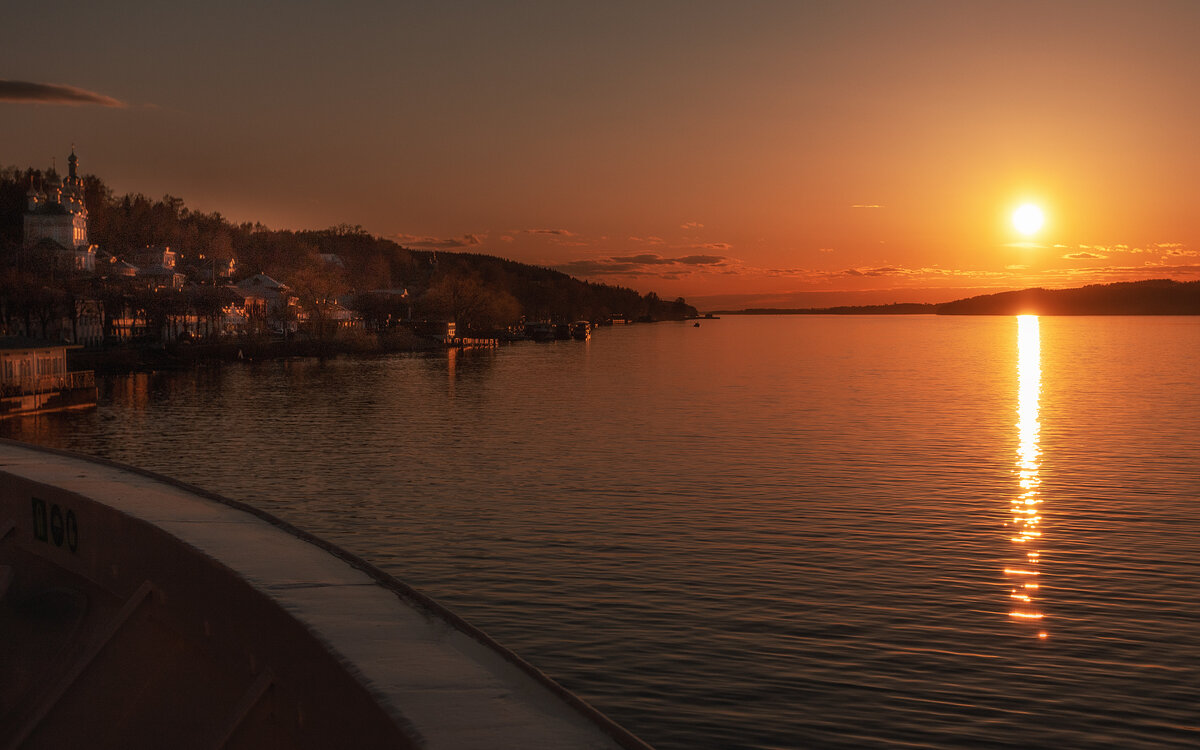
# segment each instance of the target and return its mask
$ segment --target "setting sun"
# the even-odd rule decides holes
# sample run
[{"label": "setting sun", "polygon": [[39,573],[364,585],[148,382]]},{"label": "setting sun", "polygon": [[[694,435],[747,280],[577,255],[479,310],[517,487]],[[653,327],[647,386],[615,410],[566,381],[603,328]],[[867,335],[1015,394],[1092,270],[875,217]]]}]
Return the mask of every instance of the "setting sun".
[{"label": "setting sun", "polygon": [[1024,204],[1017,209],[1013,214],[1012,219],[1013,224],[1017,231],[1024,235],[1031,235],[1038,231],[1043,225],[1045,218],[1041,209],[1037,206],[1033,204]]}]

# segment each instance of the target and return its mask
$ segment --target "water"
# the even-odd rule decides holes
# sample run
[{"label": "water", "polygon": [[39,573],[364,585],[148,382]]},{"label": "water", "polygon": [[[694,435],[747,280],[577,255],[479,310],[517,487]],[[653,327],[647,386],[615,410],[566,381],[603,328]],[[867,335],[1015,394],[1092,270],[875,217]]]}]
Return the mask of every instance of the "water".
[{"label": "water", "polygon": [[0,422],[0,434],[133,463],[257,505],[360,554],[451,607],[658,748],[925,747],[1196,747],[1200,739],[1200,320],[1188,318],[961,318],[899,317],[728,317],[719,321],[600,329],[588,343],[524,344],[487,351],[340,360],[273,362],[107,379],[96,411]]}]

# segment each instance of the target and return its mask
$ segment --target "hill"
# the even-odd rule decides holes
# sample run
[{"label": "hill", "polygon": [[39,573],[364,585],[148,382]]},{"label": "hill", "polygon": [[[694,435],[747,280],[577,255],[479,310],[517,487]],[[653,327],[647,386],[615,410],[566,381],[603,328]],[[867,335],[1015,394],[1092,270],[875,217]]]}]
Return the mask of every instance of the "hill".
[{"label": "hill", "polygon": [[[116,197],[98,176],[83,177],[90,239],[105,254],[121,260],[149,246],[170,247],[177,254],[179,267],[203,270],[215,261],[236,259],[235,281],[263,273],[292,285],[319,277],[323,290],[338,297],[364,298],[375,290],[407,289],[416,315],[453,318],[465,329],[486,329],[508,325],[523,317],[532,320],[601,320],[617,315],[632,319],[680,319],[697,316],[697,310],[681,298],[670,301],[627,288],[583,281],[555,270],[479,253],[432,252],[407,248],[395,242],[370,235],[362,227],[346,225],[307,231],[273,230],[259,223],[234,224],[220,214],[189,210],[182,199],[168,195],[157,201],[137,193]],[[26,191],[30,185],[50,183],[58,176],[36,170],[11,167],[0,171],[0,256],[12,258],[21,244]]]},{"label": "hill", "polygon": [[906,303],[802,309],[755,308],[738,311],[717,311],[722,314],[775,315],[847,314],[862,315],[915,314],[964,315],[1200,315],[1200,281],[1184,282],[1165,279],[1090,285],[1079,288],[1055,290],[1036,288],[976,296],[939,304]]},{"label": "hill", "polygon": [[1143,281],[1092,285],[1080,288],[1053,290],[1037,288],[972,297],[938,305],[936,313],[948,315],[1006,315],[1027,314],[1052,315],[1200,315],[1200,281],[1182,282],[1165,279]]}]

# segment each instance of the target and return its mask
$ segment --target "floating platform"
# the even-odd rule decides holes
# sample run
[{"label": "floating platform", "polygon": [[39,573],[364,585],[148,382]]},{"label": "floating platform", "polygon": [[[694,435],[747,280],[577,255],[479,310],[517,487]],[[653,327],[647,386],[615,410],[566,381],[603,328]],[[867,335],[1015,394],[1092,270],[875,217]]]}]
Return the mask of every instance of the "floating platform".
[{"label": "floating platform", "polygon": [[357,557],[249,506],[138,469],[0,440],[0,748],[266,748],[425,748],[455,750],[515,748],[620,748],[646,750],[648,746],[449,611]]},{"label": "floating platform", "polygon": [[0,336],[0,419],[62,410],[94,407],[98,398],[93,371],[69,371],[67,367],[67,349],[80,349],[82,346],[18,336]]}]

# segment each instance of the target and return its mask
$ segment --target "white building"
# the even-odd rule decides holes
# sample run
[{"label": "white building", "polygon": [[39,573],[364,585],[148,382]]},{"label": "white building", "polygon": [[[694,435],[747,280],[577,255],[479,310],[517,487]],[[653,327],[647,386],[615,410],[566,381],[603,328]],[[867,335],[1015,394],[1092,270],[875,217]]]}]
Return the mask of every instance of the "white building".
[{"label": "white building", "polygon": [[39,187],[31,185],[27,195],[28,203],[24,221],[24,246],[30,249],[44,240],[50,240],[60,248],[59,255],[75,270],[90,273],[95,271],[96,247],[88,242],[87,220],[88,216],[84,200],[83,180],[78,176],[78,159],[73,150],[68,159],[69,171],[67,179],[62,180],[51,170],[47,183]]}]

